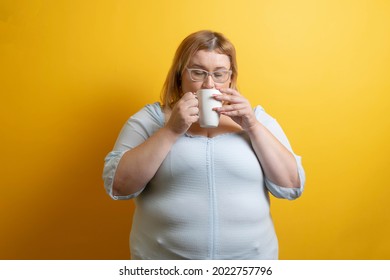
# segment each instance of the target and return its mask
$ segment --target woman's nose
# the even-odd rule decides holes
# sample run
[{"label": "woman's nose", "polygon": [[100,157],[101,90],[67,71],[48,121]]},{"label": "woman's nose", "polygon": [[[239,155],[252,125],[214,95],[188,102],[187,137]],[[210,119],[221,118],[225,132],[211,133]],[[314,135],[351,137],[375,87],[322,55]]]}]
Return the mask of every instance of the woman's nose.
[{"label": "woman's nose", "polygon": [[215,87],[215,84],[213,80],[211,75],[207,75],[209,76],[204,80],[203,84],[203,88],[211,89]]}]

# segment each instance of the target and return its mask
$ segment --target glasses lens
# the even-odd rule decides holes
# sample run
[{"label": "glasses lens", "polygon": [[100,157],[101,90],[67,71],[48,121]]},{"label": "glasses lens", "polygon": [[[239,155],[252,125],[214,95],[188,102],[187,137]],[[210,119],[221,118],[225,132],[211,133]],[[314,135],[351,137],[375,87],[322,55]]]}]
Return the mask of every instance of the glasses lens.
[{"label": "glasses lens", "polygon": [[198,69],[191,69],[190,72],[192,80],[197,81],[204,81],[205,79],[208,75],[208,73],[206,71]]},{"label": "glasses lens", "polygon": [[211,75],[214,82],[218,83],[222,83],[226,82],[229,78],[231,74],[231,71],[227,70],[216,71],[211,73],[201,69],[188,69],[190,76],[192,80],[197,82],[200,81],[205,81],[209,74]]},{"label": "glasses lens", "polygon": [[229,77],[230,73],[229,71],[218,71],[214,72],[212,76],[214,81],[218,83],[222,83],[227,81]]}]

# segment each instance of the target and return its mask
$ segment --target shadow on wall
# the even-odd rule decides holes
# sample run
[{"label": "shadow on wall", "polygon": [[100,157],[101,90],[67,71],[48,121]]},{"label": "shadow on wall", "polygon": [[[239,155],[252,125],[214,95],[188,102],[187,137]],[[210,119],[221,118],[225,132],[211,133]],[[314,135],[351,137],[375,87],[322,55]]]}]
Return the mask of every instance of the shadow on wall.
[{"label": "shadow on wall", "polygon": [[32,196],[28,196],[18,207],[20,214],[12,219],[17,222],[6,230],[6,244],[2,245],[3,249],[0,258],[7,259],[129,259],[129,234],[132,220],[133,202],[125,201],[114,201],[106,194],[103,186],[102,175],[104,157],[112,149],[119,131],[127,119],[131,115],[144,105],[135,103],[131,100],[131,90],[125,89],[115,89],[111,87],[96,94],[91,94],[65,104],[57,104],[62,117],[68,119],[58,125],[62,128],[50,139],[42,140],[50,142],[53,140],[62,143],[58,149],[35,155],[40,157],[39,162],[46,171],[44,176],[31,178],[29,188],[37,190]]}]

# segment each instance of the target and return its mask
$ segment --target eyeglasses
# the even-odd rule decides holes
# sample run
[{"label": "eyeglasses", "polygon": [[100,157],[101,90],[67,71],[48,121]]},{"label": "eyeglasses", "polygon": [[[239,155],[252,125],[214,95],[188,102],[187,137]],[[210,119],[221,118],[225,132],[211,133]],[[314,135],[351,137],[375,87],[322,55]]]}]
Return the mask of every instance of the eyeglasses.
[{"label": "eyeglasses", "polygon": [[187,68],[188,71],[190,76],[191,80],[197,82],[203,82],[209,77],[207,76],[211,76],[214,82],[217,83],[223,83],[227,81],[230,77],[233,71],[229,70],[220,70],[212,72],[210,72],[200,69]]}]

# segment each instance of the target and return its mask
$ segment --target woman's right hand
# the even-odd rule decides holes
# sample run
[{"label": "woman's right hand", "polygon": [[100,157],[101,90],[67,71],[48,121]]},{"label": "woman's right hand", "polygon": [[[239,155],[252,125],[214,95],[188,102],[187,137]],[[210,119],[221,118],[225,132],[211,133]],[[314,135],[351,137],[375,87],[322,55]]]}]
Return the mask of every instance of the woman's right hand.
[{"label": "woman's right hand", "polygon": [[170,129],[177,134],[184,134],[190,127],[194,123],[198,121],[199,117],[198,98],[197,100],[196,93],[186,92],[181,98],[174,106],[170,114],[168,122],[166,123],[166,127]]},{"label": "woman's right hand", "polygon": [[[177,139],[188,130],[191,125],[198,120],[198,101],[194,93],[190,92],[184,94],[180,100],[176,103],[171,111],[166,111],[166,115],[167,123],[163,128],[158,130],[141,144],[132,149],[124,153],[117,167],[112,188],[113,194],[117,196],[124,196],[135,193],[143,189],[156,173]],[[126,126],[126,129],[132,129],[131,126]]]}]

